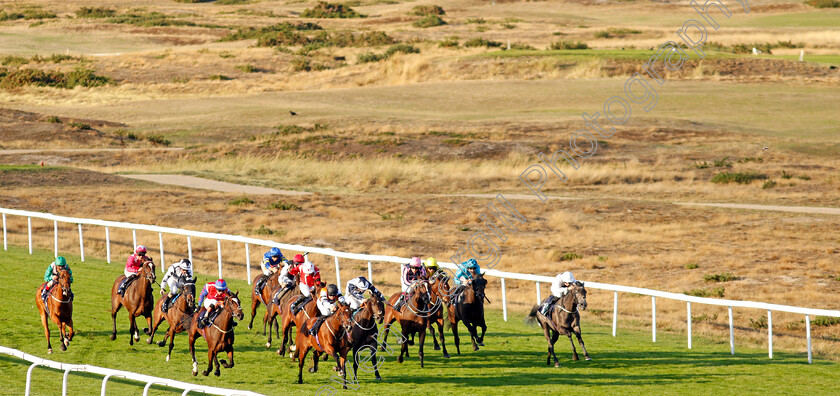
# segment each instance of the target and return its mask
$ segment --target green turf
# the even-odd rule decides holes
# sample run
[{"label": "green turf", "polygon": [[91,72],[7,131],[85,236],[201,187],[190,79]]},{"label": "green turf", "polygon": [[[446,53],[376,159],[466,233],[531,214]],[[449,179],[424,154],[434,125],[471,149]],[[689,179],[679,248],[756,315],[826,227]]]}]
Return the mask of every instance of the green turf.
[{"label": "green turf", "polygon": [[[546,367],[545,362],[545,342],[539,329],[522,324],[522,313],[511,313],[510,322],[503,322],[498,311],[489,311],[486,346],[476,353],[462,347],[462,355],[445,360],[438,351],[428,348],[425,368],[420,370],[416,355],[416,346],[411,347],[411,357],[403,364],[396,363],[396,356],[388,356],[382,368],[383,383],[375,383],[367,372],[361,375],[358,391],[368,394],[510,394],[515,391],[536,394],[558,394],[560,387],[571,385],[586,388],[583,392],[601,394],[674,394],[727,393],[827,394],[835,391],[840,375],[837,364],[817,359],[809,366],[803,354],[776,353],[773,360],[768,359],[764,350],[738,348],[736,356],[729,355],[728,344],[695,338],[693,350],[686,349],[683,335],[659,333],[659,342],[652,344],[648,333],[619,328],[619,337],[612,338],[608,327],[584,324],[585,339],[593,358],[591,362],[571,360],[567,340],[557,343],[562,368]],[[121,265],[92,259],[80,264],[78,257],[67,256],[74,272],[74,317],[78,332],[67,352],[60,352],[54,339],[55,354],[48,356],[33,297],[46,265],[53,259],[50,251],[38,251],[30,257],[25,249],[10,247],[10,251],[0,251],[0,294],[6,298],[0,305],[0,344],[57,361],[91,364],[208,385],[250,390],[267,394],[313,394],[322,386],[329,384],[330,364],[322,364],[318,374],[304,373],[304,385],[295,384],[296,368],[288,358],[281,358],[264,348],[264,337],[242,325],[236,328],[236,367],[222,370],[221,377],[192,377],[184,334],[177,336],[172,362],[165,362],[165,349],[142,342],[129,347],[125,312],[118,316],[118,339],[110,342],[109,290],[113,281],[122,271]],[[0,394],[21,394],[28,364],[0,354]],[[33,395],[54,395],[60,393],[62,372],[40,368],[34,371]],[[99,376],[73,373],[69,379],[69,394],[97,394],[102,381]],[[143,384],[113,379],[109,384],[109,394],[139,394]],[[206,364],[206,346],[199,340],[196,353],[200,364]],[[247,292],[245,282],[230,280],[231,289]],[[173,389],[153,389],[151,394],[177,394]],[[200,276],[200,282],[209,281],[209,276]],[[450,333],[450,352],[455,354]]]},{"label": "green turf", "polygon": [[840,25],[840,10],[835,10],[825,9],[802,13],[789,13],[765,15],[759,14],[753,18],[749,18],[742,16],[739,18],[732,18],[720,24],[725,26],[738,27],[745,26],[749,27],[770,28],[779,28],[802,27],[816,28],[819,27],[834,28]]}]

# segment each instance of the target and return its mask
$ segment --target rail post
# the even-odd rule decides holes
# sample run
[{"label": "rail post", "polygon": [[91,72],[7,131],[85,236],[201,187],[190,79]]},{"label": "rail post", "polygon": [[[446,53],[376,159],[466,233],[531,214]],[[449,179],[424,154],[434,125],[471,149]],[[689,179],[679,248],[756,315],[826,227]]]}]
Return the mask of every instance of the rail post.
[{"label": "rail post", "polygon": [[368,280],[372,282],[373,281],[372,274],[372,265],[371,261],[369,261],[367,262],[368,266]]},{"label": "rail post", "polygon": [[187,236],[188,253],[188,257],[191,263],[195,262],[193,260],[191,240],[190,236]]},{"label": "rail post", "polygon": [[107,261],[110,265],[111,259],[110,242],[109,227],[105,227],[106,250],[106,255]]},{"label": "rail post", "polygon": [[81,371],[85,371],[84,368],[80,367],[70,367],[72,368],[67,368],[64,372],[62,383],[62,396],[67,396],[67,387],[68,377],[70,372],[76,370]]},{"label": "rail post", "polygon": [[537,304],[540,304],[541,302],[541,301],[540,282],[536,282],[536,294]]},{"label": "rail post", "polygon": [[692,349],[692,324],[691,307],[691,303],[687,301],[687,337],[688,349]]},{"label": "rail post", "polygon": [[772,359],[773,357],[773,341],[772,318],[772,311],[768,309],[768,350],[769,358]]},{"label": "rail post", "polygon": [[617,291],[614,291],[614,299],[613,316],[612,333],[613,337],[616,337],[617,325],[617,318],[618,300],[617,302],[618,296]]},{"label": "rail post", "polygon": [[132,249],[133,251],[137,246],[137,242],[136,229],[132,229],[133,244]]},{"label": "rail post", "polygon": [[57,259],[58,255],[58,227],[57,220],[54,220],[54,255]]},{"label": "rail post", "polygon": [[159,232],[159,239],[160,255],[161,269],[162,273],[166,273],[165,263],[164,248],[163,241],[162,232]]},{"label": "rail post", "polygon": [[502,297],[503,313],[503,317],[504,321],[507,321],[507,316],[506,295],[506,291],[505,278],[501,278]]},{"label": "rail post", "polygon": [[652,342],[656,342],[656,297],[652,295]]},{"label": "rail post", "polygon": [[8,250],[7,245],[7,231],[6,218],[6,214],[4,213],[2,214],[3,230],[3,231],[4,250]]},{"label": "rail post", "polygon": [[335,261],[336,279],[336,285],[340,285],[341,284],[340,273],[339,261],[337,256],[334,256]]},{"label": "rail post", "polygon": [[249,285],[251,284],[251,274],[250,255],[249,244],[245,243],[246,265],[246,279]]},{"label": "rail post", "polygon": [[223,278],[222,262],[222,258],[221,243],[220,239],[217,239],[217,250],[218,264],[218,268],[219,278]]},{"label": "rail post", "polygon": [[150,381],[144,387],[142,396],[147,396],[150,388],[152,385],[157,384],[166,385],[165,383]]},{"label": "rail post", "polygon": [[809,315],[805,315],[806,327],[807,347],[807,351],[808,363],[811,364],[812,362],[812,349],[811,334],[810,317]]},{"label": "rail post", "polygon": [[734,335],[733,314],[732,307],[730,306],[729,305],[728,310],[729,327],[730,333],[730,346],[731,354],[734,355]]},{"label": "rail post", "polygon": [[78,224],[80,248],[80,257],[82,262],[86,261],[85,260],[84,252],[83,235],[82,224]]},{"label": "rail post", "polygon": [[124,376],[117,374],[108,374],[104,376],[101,389],[101,396],[106,396],[106,392],[107,382],[111,377],[125,378]]},{"label": "rail post", "polygon": [[35,367],[36,367],[40,364],[38,363],[35,363],[31,364],[27,371],[25,387],[25,396],[29,396],[30,395],[31,383],[32,373]]},{"label": "rail post", "polygon": [[28,217],[28,237],[29,249],[29,253],[31,256],[33,252],[32,241],[32,232],[31,217]]}]

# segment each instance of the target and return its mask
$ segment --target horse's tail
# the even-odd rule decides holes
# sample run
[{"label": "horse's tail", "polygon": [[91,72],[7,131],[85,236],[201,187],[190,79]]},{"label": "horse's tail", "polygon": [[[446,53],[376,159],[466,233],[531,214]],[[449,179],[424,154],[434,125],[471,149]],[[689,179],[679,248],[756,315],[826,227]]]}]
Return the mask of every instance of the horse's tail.
[{"label": "horse's tail", "polygon": [[539,305],[534,305],[525,321],[529,324],[533,324],[536,322],[537,318],[537,314],[539,310]]}]

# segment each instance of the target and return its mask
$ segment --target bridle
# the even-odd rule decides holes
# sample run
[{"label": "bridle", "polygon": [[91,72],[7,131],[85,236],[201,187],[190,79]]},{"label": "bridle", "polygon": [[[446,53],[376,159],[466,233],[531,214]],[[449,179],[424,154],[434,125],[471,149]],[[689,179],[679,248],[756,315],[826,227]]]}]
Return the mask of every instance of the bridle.
[{"label": "bridle", "polygon": [[[232,296],[227,296],[224,301],[223,310],[229,314],[233,318],[237,316],[232,309],[228,307],[229,301],[231,302],[241,309],[241,305],[238,302],[238,297]],[[223,334],[231,333],[235,327],[233,326],[228,330],[224,330],[217,326],[214,320],[213,326]]]},{"label": "bridle", "polygon": [[434,304],[431,304],[431,290],[431,286],[428,281],[420,280],[411,285],[411,289],[408,293],[413,294],[415,290],[418,285],[425,285],[426,290],[424,294],[420,296],[421,300],[425,297],[426,303],[431,305],[430,309],[422,310],[412,305],[409,300],[407,304],[406,304],[412,312],[417,316],[423,316],[436,311],[441,303],[441,299],[436,295],[436,300]]},{"label": "bridle", "polygon": [[368,331],[374,329],[376,326],[376,322],[381,315],[378,313],[373,312],[372,304],[378,304],[379,299],[369,298],[363,303],[361,308],[356,312],[363,312],[370,309],[372,318],[372,323],[370,327],[365,327],[358,323],[359,322],[355,319],[355,315],[351,314],[350,318],[355,326],[359,327],[362,331]]}]

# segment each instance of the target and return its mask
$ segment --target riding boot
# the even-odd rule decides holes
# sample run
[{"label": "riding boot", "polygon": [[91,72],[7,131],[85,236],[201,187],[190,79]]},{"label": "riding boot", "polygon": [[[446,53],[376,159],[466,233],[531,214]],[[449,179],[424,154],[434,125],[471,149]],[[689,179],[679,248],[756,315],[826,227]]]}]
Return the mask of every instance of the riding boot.
[{"label": "riding boot", "polygon": [[317,335],[319,329],[323,322],[326,320],[327,316],[319,316],[318,318],[310,330],[310,335],[314,336]]},{"label": "riding boot", "polygon": [[404,293],[402,293],[394,305],[395,310],[399,312],[401,312],[401,309],[406,296],[406,294]]},{"label": "riding boot", "polygon": [[268,277],[264,275],[257,281],[256,290],[256,294],[261,294],[263,288],[265,283],[268,278]]},{"label": "riding boot", "polygon": [[207,313],[206,309],[202,307],[198,312],[196,322],[197,328],[201,329],[205,327],[204,324],[204,319]]},{"label": "riding boot", "polygon": [[119,287],[118,292],[119,295],[124,297],[124,293],[127,286],[135,276],[133,274],[128,277],[122,283]]},{"label": "riding boot", "polygon": [[556,297],[555,296],[551,296],[546,302],[541,309],[541,313],[545,316],[548,316],[550,309],[556,301]]},{"label": "riding boot", "polygon": [[172,295],[171,294],[167,294],[164,298],[164,300],[161,307],[162,312],[166,313],[168,311],[171,298],[172,298]]},{"label": "riding boot", "polygon": [[46,300],[48,296],[49,292],[49,288],[45,285],[45,286],[42,291],[42,295],[41,296],[42,300]]},{"label": "riding boot", "polygon": [[298,305],[304,300],[305,296],[303,295],[299,295],[295,301],[291,304],[291,310],[293,314],[298,312]]}]

